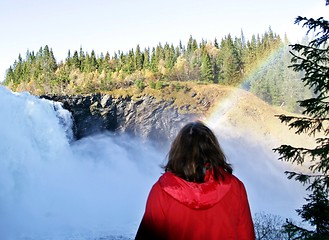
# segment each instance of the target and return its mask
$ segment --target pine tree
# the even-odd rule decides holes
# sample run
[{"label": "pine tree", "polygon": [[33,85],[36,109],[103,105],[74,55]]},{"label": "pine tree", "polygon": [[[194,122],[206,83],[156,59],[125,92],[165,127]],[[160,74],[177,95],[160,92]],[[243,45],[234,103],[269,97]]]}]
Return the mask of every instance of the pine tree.
[{"label": "pine tree", "polygon": [[243,76],[244,70],[244,61],[243,61],[245,53],[244,44],[242,40],[243,38],[240,39],[236,37],[234,41],[234,51],[233,51],[235,62],[237,68],[236,77],[237,78],[236,81],[240,82]]},{"label": "pine tree", "polygon": [[75,50],[72,58],[72,64],[74,68],[79,69],[81,68],[81,64],[79,58],[78,52],[76,51]]},{"label": "pine tree", "polygon": [[12,66],[10,66],[6,73],[4,84],[7,85],[14,82],[15,81],[14,72],[12,68]]},{"label": "pine tree", "polygon": [[71,68],[72,64],[72,61],[71,52],[72,51],[68,50],[67,58],[66,58],[65,62],[68,67]]},{"label": "pine tree", "polygon": [[246,46],[246,42],[244,34],[242,28],[241,30],[241,42],[242,48],[245,48]]},{"label": "pine tree", "polygon": [[203,53],[201,68],[201,80],[207,82],[214,82],[214,77],[213,66],[212,66],[209,54],[206,52]]},{"label": "pine tree", "polygon": [[157,63],[158,65],[160,60],[164,60],[164,50],[161,44],[162,43],[159,43],[156,48],[155,52],[157,61],[158,61]]},{"label": "pine tree", "polygon": [[[109,72],[111,69],[110,64],[110,60],[111,60],[109,52],[106,52],[102,65],[102,70],[106,72]],[[116,53],[115,56],[117,56]]]},{"label": "pine tree", "polygon": [[54,54],[52,50],[53,49],[50,49],[49,54],[49,67],[50,71],[55,72],[58,66],[56,60],[54,56]]},{"label": "pine tree", "polygon": [[328,191],[325,190],[323,186],[318,183],[315,183],[313,191],[305,199],[307,203],[303,205],[304,206],[296,211],[304,220],[308,222],[315,227],[314,233],[309,234],[314,238],[315,237],[318,239],[325,239],[325,237],[329,238],[329,206]]},{"label": "pine tree", "polygon": [[14,76],[15,82],[20,83],[22,81],[23,69],[23,61],[21,55],[22,54],[19,54],[18,59],[18,61],[15,61],[14,64]]},{"label": "pine tree", "polygon": [[91,61],[90,56],[88,52],[86,52],[86,53],[83,66],[83,72],[88,73],[90,73],[91,69]]},{"label": "pine tree", "polygon": [[248,73],[251,72],[254,68],[254,67],[257,63],[257,43],[256,36],[254,35],[252,35],[251,41],[248,41],[247,44],[247,51],[245,59],[246,66],[245,70],[247,74]]},{"label": "pine tree", "polygon": [[190,35],[187,45],[186,53],[187,55],[191,55],[193,52],[193,39],[192,35]]},{"label": "pine tree", "polygon": [[214,40],[214,45],[218,50],[219,46],[217,39],[216,37]]},{"label": "pine tree", "polygon": [[138,44],[136,48],[134,63],[136,71],[137,70],[141,70],[143,66],[143,54],[141,52],[140,47]]},{"label": "pine tree", "polygon": [[83,47],[80,47],[79,56],[80,67],[80,71],[84,71],[85,62],[86,58],[85,54],[82,48]]},{"label": "pine tree", "polygon": [[94,50],[91,51],[90,60],[90,72],[92,72],[96,70],[97,68],[98,70],[98,62],[96,58],[96,55]]},{"label": "pine tree", "polygon": [[143,68],[144,70],[149,68],[150,60],[150,50],[149,48],[145,48],[144,50],[143,59]]},{"label": "pine tree", "polygon": [[151,71],[153,71],[155,74],[158,70],[158,67],[157,69],[159,60],[157,57],[155,48],[153,46],[152,50],[150,63],[150,67]]},{"label": "pine tree", "polygon": [[131,74],[135,71],[135,56],[134,49],[131,49],[129,52],[127,57],[126,58],[125,71],[126,73]]},{"label": "pine tree", "polygon": [[164,52],[165,64],[166,68],[171,70],[172,69],[174,65],[176,60],[175,55],[175,50],[173,45],[169,46],[169,45],[167,42],[164,47]]},{"label": "pine tree", "polygon": [[221,41],[221,43],[218,62],[221,62],[222,66],[221,67],[221,71],[222,71],[218,80],[219,83],[222,83],[227,85],[231,85],[235,84],[240,80],[241,68],[240,64],[241,60],[237,51],[237,49],[234,43],[230,34]]},{"label": "pine tree", "polygon": [[295,235],[295,239],[329,239],[329,203],[328,199],[329,189],[329,98],[329,49],[328,45],[329,35],[329,22],[321,17],[317,19],[301,17],[296,17],[296,23],[308,28],[307,34],[314,31],[315,38],[306,45],[298,44],[292,45],[292,68],[296,71],[304,71],[305,75],[301,79],[305,85],[314,90],[314,97],[299,101],[299,105],[305,109],[303,112],[304,117],[280,115],[280,121],[288,124],[290,128],[295,128],[297,134],[304,133],[308,133],[315,136],[317,133],[321,133],[322,137],[316,137],[316,148],[311,148],[295,147],[288,145],[283,145],[273,150],[280,154],[280,159],[301,165],[310,160],[309,173],[299,173],[291,171],[285,171],[289,179],[294,179],[304,184],[308,185],[307,190],[312,191],[306,199],[307,203],[302,208],[297,211],[304,221],[310,223],[314,228],[314,230],[308,230],[295,225],[288,221],[286,225],[286,230]]},{"label": "pine tree", "polygon": [[182,44],[181,40],[180,39],[179,44],[178,48],[179,46],[179,51],[176,52],[179,52],[180,54],[184,54],[185,52],[185,48]]}]

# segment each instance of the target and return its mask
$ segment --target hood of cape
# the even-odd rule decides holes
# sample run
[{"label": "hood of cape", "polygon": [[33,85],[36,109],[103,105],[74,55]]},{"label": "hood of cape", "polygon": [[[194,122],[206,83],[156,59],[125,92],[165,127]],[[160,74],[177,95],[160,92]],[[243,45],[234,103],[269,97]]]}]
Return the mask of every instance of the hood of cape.
[{"label": "hood of cape", "polygon": [[202,183],[190,182],[176,176],[170,172],[166,172],[161,176],[159,180],[161,188],[168,194],[175,199],[181,203],[193,209],[206,209],[210,208],[221,200],[228,192],[231,186],[231,176],[228,172],[224,172],[224,180],[220,178],[220,180],[216,181],[211,174],[207,173],[205,178],[205,182]]}]

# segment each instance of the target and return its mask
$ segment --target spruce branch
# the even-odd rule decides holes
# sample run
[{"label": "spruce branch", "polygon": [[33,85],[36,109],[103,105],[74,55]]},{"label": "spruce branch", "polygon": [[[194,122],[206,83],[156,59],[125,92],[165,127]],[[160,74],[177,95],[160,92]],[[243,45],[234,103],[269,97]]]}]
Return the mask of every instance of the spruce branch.
[{"label": "spruce branch", "polygon": [[280,119],[281,123],[286,123],[284,124],[288,125],[289,129],[297,129],[295,133],[298,134],[304,133],[308,133],[310,135],[315,135],[316,132],[319,132],[324,130],[323,122],[329,121],[329,118],[319,118],[303,117],[289,116],[283,114],[279,115],[274,115]]},{"label": "spruce branch", "polygon": [[295,19],[295,24],[299,24],[303,21],[302,27],[306,27],[308,28],[307,33],[308,34],[312,31],[314,31],[317,38],[310,42],[311,47],[312,46],[319,46],[326,42],[328,40],[329,30],[329,24],[327,20],[326,20],[322,17],[316,19],[312,18],[308,18],[299,16]]}]

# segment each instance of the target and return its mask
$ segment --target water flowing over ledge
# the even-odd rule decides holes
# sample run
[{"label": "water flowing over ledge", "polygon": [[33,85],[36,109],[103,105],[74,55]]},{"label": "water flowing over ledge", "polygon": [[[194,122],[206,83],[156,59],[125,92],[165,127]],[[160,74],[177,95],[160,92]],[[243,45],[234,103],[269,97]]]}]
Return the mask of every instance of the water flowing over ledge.
[{"label": "water flowing over ledge", "polygon": [[[13,93],[0,86],[0,100],[3,104],[0,110],[1,139],[0,150],[0,240],[23,239],[40,240],[71,239],[133,239],[144,210],[146,199],[152,185],[164,171],[159,167],[165,160],[169,145],[159,143],[172,138],[179,127],[195,115],[180,114],[171,102],[159,102],[149,97],[144,97],[140,100],[120,99],[97,95],[80,98],[71,96],[72,102],[77,101],[76,106],[65,101],[55,102],[33,96],[27,93]],[[234,172],[245,184],[253,213],[263,211],[280,215],[284,217],[291,217],[297,207],[302,205],[303,187],[293,181],[287,180],[283,172],[286,168],[264,144],[261,139],[252,139],[251,135],[237,134],[237,127],[230,126],[226,121],[214,129],[227,156],[234,168]],[[73,119],[80,132],[73,141],[72,132]],[[68,111],[63,108],[71,110],[72,114]],[[144,141],[149,138],[154,140]]]}]

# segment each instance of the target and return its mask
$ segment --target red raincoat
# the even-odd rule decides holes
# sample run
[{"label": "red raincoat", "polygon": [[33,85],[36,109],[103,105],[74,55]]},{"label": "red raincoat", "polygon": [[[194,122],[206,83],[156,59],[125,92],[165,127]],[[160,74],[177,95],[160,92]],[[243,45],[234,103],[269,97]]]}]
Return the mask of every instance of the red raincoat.
[{"label": "red raincoat", "polygon": [[199,183],[189,182],[182,179],[169,172],[165,172],[154,185],[151,190],[147,202],[145,212],[137,233],[136,239],[149,239],[200,240],[225,239],[248,240],[255,239],[255,234],[246,192],[245,188],[242,182],[234,176],[228,173],[224,173],[225,179],[218,182],[207,172],[204,183]]}]

